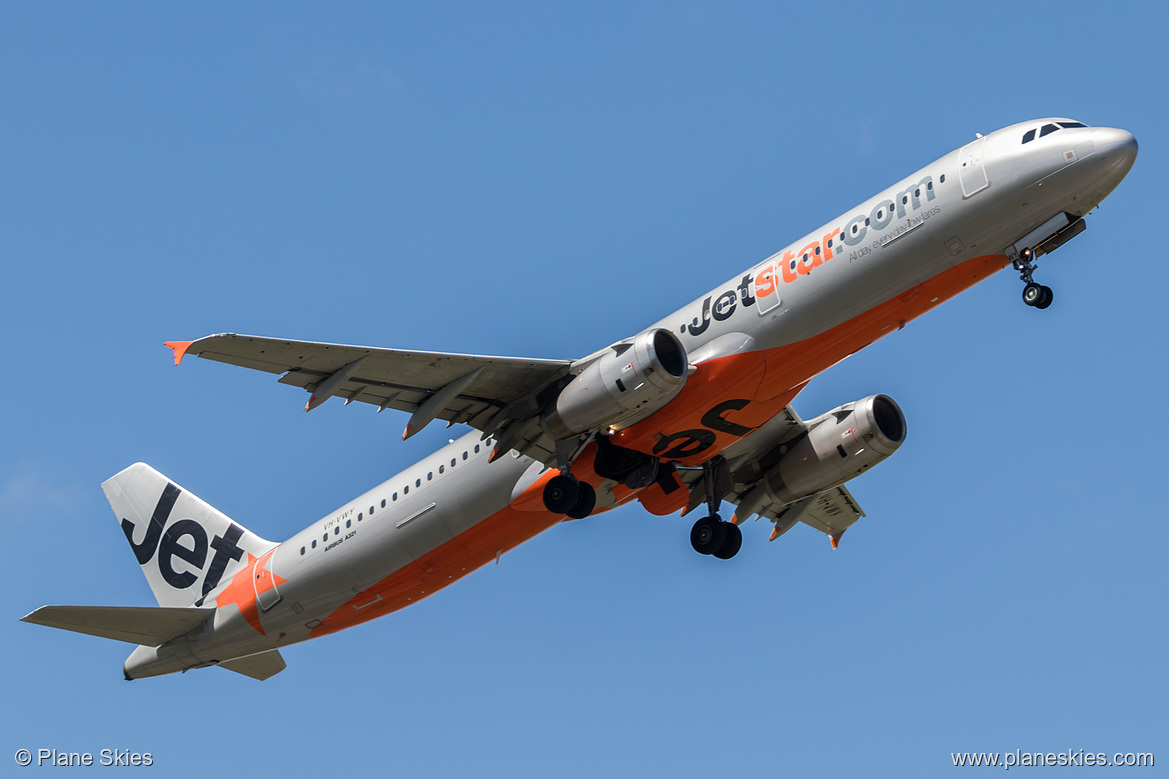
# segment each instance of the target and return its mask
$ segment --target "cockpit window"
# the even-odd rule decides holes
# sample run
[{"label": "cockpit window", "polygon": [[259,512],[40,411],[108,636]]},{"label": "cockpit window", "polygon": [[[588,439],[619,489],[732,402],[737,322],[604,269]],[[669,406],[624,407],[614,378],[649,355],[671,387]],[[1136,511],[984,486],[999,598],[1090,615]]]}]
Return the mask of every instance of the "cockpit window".
[{"label": "cockpit window", "polygon": [[1062,129],[1083,128],[1089,127],[1086,124],[1075,121],[1061,121],[1057,123],[1050,123],[1043,125],[1040,130],[1033,129],[1029,130],[1023,135],[1021,143],[1025,144],[1033,141],[1036,137],[1037,131],[1040,138]]}]

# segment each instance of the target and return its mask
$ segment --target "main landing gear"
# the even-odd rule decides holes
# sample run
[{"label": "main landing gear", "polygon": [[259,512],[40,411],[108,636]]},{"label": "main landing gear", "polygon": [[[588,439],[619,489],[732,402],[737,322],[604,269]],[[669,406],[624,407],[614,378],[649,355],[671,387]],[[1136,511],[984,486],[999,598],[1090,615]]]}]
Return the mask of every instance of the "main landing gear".
[{"label": "main landing gear", "polygon": [[720,455],[703,464],[703,482],[709,515],[698,520],[693,526],[690,537],[693,548],[701,554],[712,555],[721,559],[730,559],[738,553],[742,544],[742,530],[735,524],[722,521],[717,512],[723,497],[734,488],[734,480],[726,460]]},{"label": "main landing gear", "polygon": [[546,509],[555,514],[563,514],[573,519],[581,519],[590,515],[595,507],[596,495],[593,486],[562,473],[547,481],[543,493],[543,498]]},{"label": "main landing gear", "polygon": [[1012,260],[1013,267],[1021,273],[1020,277],[1026,284],[1022,296],[1024,303],[1028,305],[1042,310],[1050,306],[1053,300],[1053,291],[1048,287],[1034,282],[1032,275],[1037,268],[1034,262],[1034,251],[1030,248],[1025,248],[1019,254],[1018,259]]},{"label": "main landing gear", "polygon": [[699,519],[693,526],[690,537],[693,548],[701,554],[712,555],[721,559],[729,559],[735,556],[741,548],[742,542],[742,536],[741,529],[735,524],[722,521],[717,512]]}]

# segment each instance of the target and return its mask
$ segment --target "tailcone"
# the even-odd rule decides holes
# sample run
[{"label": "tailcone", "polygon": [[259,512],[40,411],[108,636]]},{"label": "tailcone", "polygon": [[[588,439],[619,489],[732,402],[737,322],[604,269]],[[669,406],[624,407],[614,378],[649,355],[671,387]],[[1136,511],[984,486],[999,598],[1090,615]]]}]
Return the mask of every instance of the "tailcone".
[{"label": "tailcone", "polygon": [[173,673],[185,670],[187,665],[170,653],[162,655],[157,647],[137,646],[123,664],[123,677],[128,681]]}]

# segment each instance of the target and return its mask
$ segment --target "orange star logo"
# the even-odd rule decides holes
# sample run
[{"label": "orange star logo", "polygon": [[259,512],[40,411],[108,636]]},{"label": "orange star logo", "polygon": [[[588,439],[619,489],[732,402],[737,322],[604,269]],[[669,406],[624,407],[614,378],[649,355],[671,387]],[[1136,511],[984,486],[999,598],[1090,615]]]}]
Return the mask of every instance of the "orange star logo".
[{"label": "orange star logo", "polygon": [[232,577],[231,581],[215,599],[218,609],[234,603],[248,623],[260,633],[266,635],[261,624],[256,600],[258,594],[273,589],[287,581],[268,570],[266,567],[275,549],[258,559],[249,553],[246,566]]}]

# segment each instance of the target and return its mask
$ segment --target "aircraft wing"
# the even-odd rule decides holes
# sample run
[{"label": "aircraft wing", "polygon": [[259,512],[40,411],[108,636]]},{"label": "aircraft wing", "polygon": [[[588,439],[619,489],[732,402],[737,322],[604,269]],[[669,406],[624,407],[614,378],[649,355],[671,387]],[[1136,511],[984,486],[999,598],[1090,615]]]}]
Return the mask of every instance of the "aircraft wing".
[{"label": "aircraft wing", "polygon": [[174,351],[176,366],[185,354],[280,375],[279,382],[303,388],[311,394],[305,410],[309,411],[333,396],[374,405],[380,410],[389,408],[412,413],[403,438],[413,435],[434,419],[467,424],[492,435],[510,420],[529,420],[539,410],[538,394],[568,372],[574,361],[529,359],[375,348],[221,333],[190,342],[167,342]]}]

